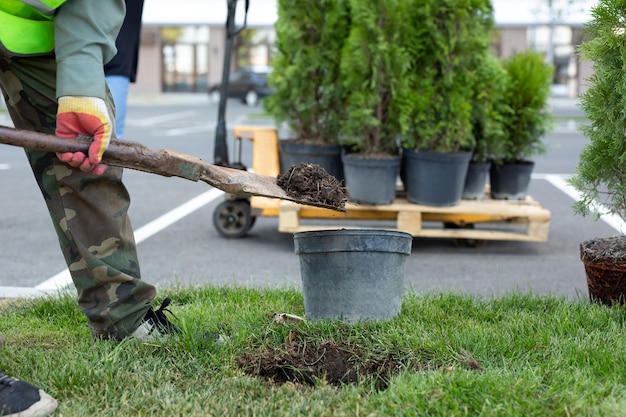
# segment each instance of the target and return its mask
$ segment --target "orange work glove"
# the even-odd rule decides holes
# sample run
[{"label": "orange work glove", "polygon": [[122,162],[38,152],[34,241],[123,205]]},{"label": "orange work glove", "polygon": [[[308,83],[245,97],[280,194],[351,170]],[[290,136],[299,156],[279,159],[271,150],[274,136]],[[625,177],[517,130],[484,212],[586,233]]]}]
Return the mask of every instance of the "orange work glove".
[{"label": "orange work glove", "polygon": [[81,152],[75,152],[57,153],[57,157],[62,161],[85,172],[92,172],[96,175],[102,175],[108,166],[101,164],[102,156],[110,142],[114,128],[114,124],[109,114],[104,100],[96,97],[68,96],[63,96],[58,99],[58,108],[55,134],[59,137],[69,139],[74,138],[79,135],[88,135],[93,137],[93,141],[89,147],[88,156]]}]

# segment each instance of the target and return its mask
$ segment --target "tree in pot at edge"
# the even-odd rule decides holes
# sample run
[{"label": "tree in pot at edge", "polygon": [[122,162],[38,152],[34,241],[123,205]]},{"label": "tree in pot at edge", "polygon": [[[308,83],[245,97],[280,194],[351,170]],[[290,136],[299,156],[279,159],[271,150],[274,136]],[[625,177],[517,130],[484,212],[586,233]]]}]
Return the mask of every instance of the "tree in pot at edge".
[{"label": "tree in pot at edge", "polygon": [[416,203],[438,206],[456,205],[460,200],[471,152],[472,140],[471,112],[478,61],[475,57],[488,51],[489,31],[493,24],[493,9],[490,0],[475,0],[460,2],[456,0],[412,0],[408,19],[411,23],[412,30],[404,37],[403,42],[410,54],[411,68],[409,75],[410,94],[405,111],[410,134],[403,135],[403,178],[409,200]]},{"label": "tree in pot at edge", "polygon": [[[589,78],[590,85],[579,101],[591,124],[580,128],[589,141],[581,152],[576,173],[569,181],[580,194],[580,198],[574,205],[574,212],[584,216],[594,213],[597,219],[602,214],[615,214],[626,220],[626,112],[624,112],[626,93],[626,32],[625,28],[626,12],[623,1],[613,0],[600,0],[592,10],[592,18],[584,28],[586,39],[579,48],[582,58],[593,62],[593,75]],[[613,236],[592,238],[580,244],[580,254],[586,273],[590,298],[610,305],[615,302],[624,303],[626,299],[626,238],[622,232]]]},{"label": "tree in pot at edge", "polygon": [[[295,157],[282,155],[294,164],[308,161],[298,160],[319,152],[336,158],[336,162],[321,163],[331,174],[340,177],[340,149],[338,143],[339,126],[343,116],[344,91],[339,80],[339,65],[343,41],[348,35],[349,27],[348,12],[346,2],[341,0],[278,0],[278,19],[275,25],[276,37],[276,54],[272,61],[273,70],[269,77],[269,83],[275,92],[265,100],[265,107],[278,124],[286,123],[293,136],[285,140],[280,140],[282,151],[293,150]],[[314,154],[314,162],[319,163]]]},{"label": "tree in pot at edge", "polygon": [[510,56],[502,61],[506,74],[506,80],[503,101],[503,136],[499,154],[494,156],[490,173],[491,193],[494,199],[525,199],[534,163],[530,158],[545,152],[543,137],[551,128],[552,120],[548,102],[554,69],[552,65],[546,64],[542,54],[532,51],[523,51]]},{"label": "tree in pot at edge", "polygon": [[394,199],[399,166],[398,137],[402,133],[401,116],[398,105],[406,94],[407,86],[408,56],[402,47],[401,38],[408,28],[406,20],[406,2],[402,0],[349,0],[351,26],[349,35],[344,45],[341,60],[341,79],[346,92],[345,119],[342,124],[340,140],[349,150],[343,157],[346,185],[350,200],[365,204],[390,204]]}]

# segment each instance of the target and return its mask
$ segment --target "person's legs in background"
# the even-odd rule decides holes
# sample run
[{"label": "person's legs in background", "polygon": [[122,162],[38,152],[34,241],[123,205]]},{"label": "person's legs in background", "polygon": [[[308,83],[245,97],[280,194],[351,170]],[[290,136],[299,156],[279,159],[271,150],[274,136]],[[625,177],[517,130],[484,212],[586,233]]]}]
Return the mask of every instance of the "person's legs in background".
[{"label": "person's legs in background", "polygon": [[115,128],[117,138],[124,138],[124,132],[127,109],[127,103],[130,81],[129,77],[117,75],[107,75],[105,78],[111,92],[116,109]]}]

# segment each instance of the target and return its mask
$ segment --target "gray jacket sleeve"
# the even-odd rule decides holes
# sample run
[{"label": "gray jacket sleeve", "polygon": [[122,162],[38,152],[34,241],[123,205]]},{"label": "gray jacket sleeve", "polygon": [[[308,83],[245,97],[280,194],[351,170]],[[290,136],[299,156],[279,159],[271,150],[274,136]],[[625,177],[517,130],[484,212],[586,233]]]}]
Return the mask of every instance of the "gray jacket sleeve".
[{"label": "gray jacket sleeve", "polygon": [[125,16],[125,0],[68,0],[58,9],[54,20],[55,24],[55,52],[57,64],[57,97],[72,95],[105,98],[106,88],[103,65],[114,57],[116,52],[115,43],[116,38]]}]

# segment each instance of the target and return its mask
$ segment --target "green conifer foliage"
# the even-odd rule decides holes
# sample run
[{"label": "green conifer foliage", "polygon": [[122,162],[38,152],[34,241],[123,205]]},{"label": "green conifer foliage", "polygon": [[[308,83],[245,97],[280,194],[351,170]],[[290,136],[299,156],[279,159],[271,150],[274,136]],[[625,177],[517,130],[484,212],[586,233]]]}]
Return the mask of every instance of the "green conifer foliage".
[{"label": "green conifer foliage", "polygon": [[473,151],[472,160],[476,162],[489,162],[499,153],[504,134],[503,125],[506,106],[503,100],[506,78],[506,73],[499,59],[492,55],[489,51],[476,55],[477,62],[475,74],[474,92],[472,102],[471,118],[472,124]]},{"label": "green conifer foliage", "polygon": [[504,134],[501,152],[495,159],[495,163],[523,161],[534,155],[544,153],[545,147],[542,138],[550,130],[552,117],[549,111],[549,106],[548,102],[554,69],[552,65],[546,64],[542,54],[532,51],[525,51],[513,55],[503,60],[503,64],[506,74],[506,83],[504,95],[504,116],[503,120]]},{"label": "green conifer foliage", "polygon": [[276,91],[265,100],[265,107],[278,123],[286,122],[301,142],[311,144],[336,144],[342,116],[342,108],[345,97],[339,77],[340,56],[344,40],[348,35],[349,25],[347,5],[345,0],[278,0],[278,19],[275,26],[276,36],[276,54],[272,61],[273,69],[268,82]]},{"label": "green conifer foliage", "polygon": [[347,93],[346,119],[342,131],[342,142],[358,152],[373,154],[397,154],[398,150],[397,138],[401,133],[399,102],[405,97],[408,79],[409,59],[401,41],[403,34],[409,27],[406,17],[407,4],[406,0],[348,0],[350,7],[351,25],[350,32],[343,49],[341,64],[341,74],[343,85]]},{"label": "green conifer foliage", "polygon": [[581,104],[591,124],[581,129],[589,141],[581,153],[575,176],[571,178],[571,183],[581,194],[581,199],[575,204],[574,209],[578,214],[587,215],[596,208],[595,203],[602,203],[608,213],[615,214],[626,220],[626,0],[600,0],[592,10],[592,19],[585,26],[586,41],[579,47],[582,57],[593,62],[594,73],[589,80],[590,86],[581,98]]},{"label": "green conifer foliage", "polygon": [[472,144],[472,131],[471,114],[475,91],[474,86],[478,79],[476,73],[481,62],[477,57],[488,50],[489,32],[493,24],[493,10],[490,0],[407,0],[411,5],[409,13],[412,29],[403,40],[411,55],[410,86],[410,94],[405,111],[409,134],[404,139],[403,146],[420,150],[443,152],[453,152],[470,148]]}]

